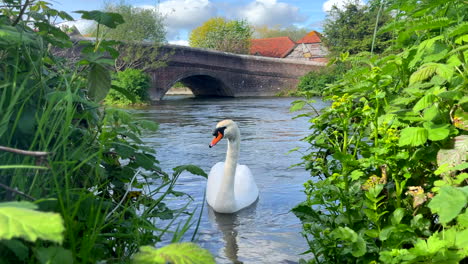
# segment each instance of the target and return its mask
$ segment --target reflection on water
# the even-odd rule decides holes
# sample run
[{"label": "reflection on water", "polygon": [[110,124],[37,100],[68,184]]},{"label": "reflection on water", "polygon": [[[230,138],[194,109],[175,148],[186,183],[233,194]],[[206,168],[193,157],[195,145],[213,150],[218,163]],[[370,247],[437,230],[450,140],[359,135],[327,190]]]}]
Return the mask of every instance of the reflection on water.
[{"label": "reflection on water", "polygon": [[[241,131],[241,145],[239,163],[249,166],[258,185],[260,196],[256,204],[235,214],[219,214],[214,212],[205,205],[196,242],[214,254],[218,263],[295,263],[300,258],[299,254],[307,250],[307,244],[300,234],[301,228],[300,221],[289,211],[297,204],[305,199],[302,185],[308,178],[308,172],[299,167],[289,169],[291,165],[301,162],[301,154],[297,152],[286,155],[288,151],[296,147],[308,147],[299,140],[309,134],[307,119],[292,119],[296,114],[289,112],[289,107],[294,98],[240,98],[182,99],[172,100],[169,95],[160,104],[132,111],[137,117],[156,121],[161,125],[158,132],[144,135],[144,141],[157,150],[157,157],[165,171],[170,172],[175,165],[194,164],[209,172],[211,166],[220,161],[224,161],[226,149],[226,141],[221,141],[215,148],[209,149],[208,145],[212,137],[211,133],[216,123],[223,119],[232,119],[237,122]],[[188,193],[194,200],[189,209],[201,208],[206,181],[203,177],[183,173],[180,178],[176,190]],[[176,198],[168,203],[173,207],[182,206],[184,201]],[[320,102],[315,107],[321,109],[324,103]]]}]

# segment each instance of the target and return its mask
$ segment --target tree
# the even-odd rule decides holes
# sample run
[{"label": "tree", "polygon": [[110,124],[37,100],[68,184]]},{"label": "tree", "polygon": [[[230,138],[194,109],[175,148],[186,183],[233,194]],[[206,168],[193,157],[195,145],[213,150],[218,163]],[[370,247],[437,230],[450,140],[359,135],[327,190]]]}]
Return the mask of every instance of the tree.
[{"label": "tree", "polygon": [[257,38],[264,38],[283,37],[285,36],[290,38],[294,41],[297,41],[303,37],[308,33],[311,31],[309,30],[304,28],[300,28],[295,26],[291,26],[284,28],[279,26],[275,26],[272,28],[267,27],[269,26],[259,26],[254,28],[254,37]]},{"label": "tree", "polygon": [[105,7],[105,12],[111,12],[120,14],[126,22],[113,29],[108,29],[104,31],[104,34],[107,39],[129,42],[139,42],[143,41],[155,43],[164,43],[166,40],[166,32],[164,24],[164,18],[156,9],[144,8],[140,8],[129,5],[122,2],[121,4],[107,4]]},{"label": "tree", "polygon": [[341,9],[335,6],[329,11],[324,26],[324,42],[328,47],[332,54],[347,52],[354,54],[364,51],[371,51],[379,53],[384,51],[388,41],[391,39],[390,33],[376,35],[375,42],[373,39],[377,16],[378,18],[377,28],[390,21],[391,16],[381,8],[383,7],[379,0],[372,0],[366,5],[361,5],[356,1],[350,1]]},{"label": "tree", "polygon": [[[146,58],[155,58],[158,56],[157,47],[166,42],[166,32],[164,22],[164,17],[155,9],[134,7],[123,2],[119,4],[107,4],[104,8],[106,12],[111,12],[120,14],[126,22],[113,29],[109,28],[102,29],[102,37],[108,40],[114,40],[124,42],[116,47],[120,55],[115,62],[115,70],[120,71],[129,68],[137,68],[143,70],[160,67],[165,64],[161,60],[149,59]],[[95,36],[97,32],[95,28],[91,34]],[[148,44],[142,45],[143,41]]]},{"label": "tree", "polygon": [[242,54],[246,54],[249,52],[250,42],[253,32],[251,26],[244,20],[228,20],[219,17],[215,17],[208,20],[201,26],[194,29],[191,33],[189,39],[189,44],[193,47],[208,48],[223,51]]}]

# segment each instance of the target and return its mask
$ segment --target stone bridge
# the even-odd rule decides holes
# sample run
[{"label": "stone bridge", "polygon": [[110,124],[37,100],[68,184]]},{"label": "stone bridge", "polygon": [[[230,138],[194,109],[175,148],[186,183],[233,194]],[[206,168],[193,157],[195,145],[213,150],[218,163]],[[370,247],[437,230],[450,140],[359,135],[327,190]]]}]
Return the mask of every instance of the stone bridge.
[{"label": "stone bridge", "polygon": [[310,71],[320,69],[324,64],[314,62],[285,59],[281,59],[235,54],[191,47],[172,45],[165,45],[159,48],[159,56],[166,56],[166,66],[148,71],[152,79],[150,94],[151,100],[161,100],[169,89],[177,82],[181,82],[191,90],[195,96],[224,96],[233,97],[256,96],[269,96],[295,89],[300,77]]}]

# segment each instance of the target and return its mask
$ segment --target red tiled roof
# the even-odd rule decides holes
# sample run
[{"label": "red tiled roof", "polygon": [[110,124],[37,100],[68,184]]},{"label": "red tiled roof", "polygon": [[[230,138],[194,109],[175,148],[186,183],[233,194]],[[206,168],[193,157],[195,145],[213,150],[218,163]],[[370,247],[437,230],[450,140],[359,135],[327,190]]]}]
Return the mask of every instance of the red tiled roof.
[{"label": "red tiled roof", "polygon": [[321,42],[321,38],[320,40],[321,34],[316,31],[312,31],[310,32],[302,38],[295,43],[314,43]]},{"label": "red tiled roof", "polygon": [[251,43],[250,54],[254,55],[258,55],[270,57],[283,58],[287,56],[295,46],[297,44],[288,37],[274,37],[276,38],[253,39]]}]

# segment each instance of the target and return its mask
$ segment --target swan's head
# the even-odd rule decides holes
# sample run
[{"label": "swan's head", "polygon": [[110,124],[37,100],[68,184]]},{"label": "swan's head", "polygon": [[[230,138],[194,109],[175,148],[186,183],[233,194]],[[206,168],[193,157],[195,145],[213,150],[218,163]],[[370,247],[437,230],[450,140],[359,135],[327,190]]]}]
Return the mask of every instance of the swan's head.
[{"label": "swan's head", "polygon": [[234,121],[230,120],[224,120],[217,123],[216,127],[213,132],[214,139],[213,137],[213,139],[209,145],[210,148],[216,145],[221,139],[225,137],[229,140],[233,140],[239,138],[240,134],[237,124]]}]

